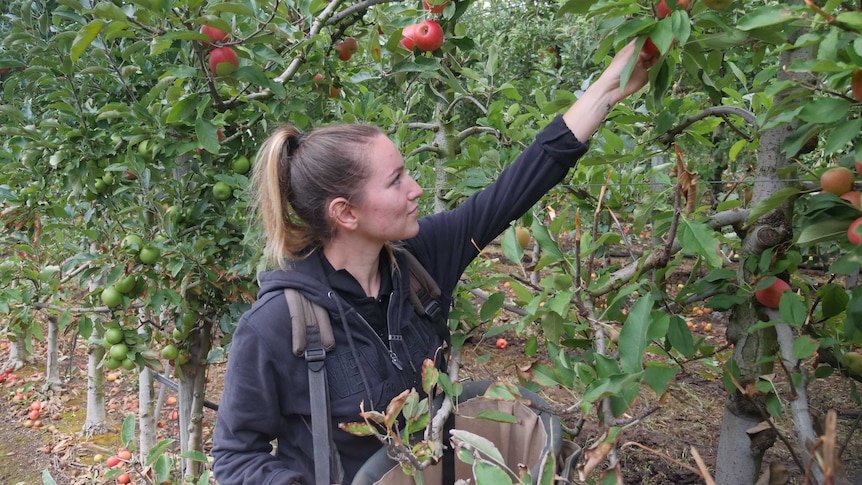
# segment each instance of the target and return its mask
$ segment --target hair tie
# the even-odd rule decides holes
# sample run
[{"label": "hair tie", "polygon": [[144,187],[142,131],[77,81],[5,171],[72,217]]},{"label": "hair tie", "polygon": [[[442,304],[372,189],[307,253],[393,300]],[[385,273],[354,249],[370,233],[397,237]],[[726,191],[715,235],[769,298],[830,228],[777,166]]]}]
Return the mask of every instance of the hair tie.
[{"label": "hair tie", "polygon": [[286,158],[289,158],[295,154],[298,150],[302,142],[306,138],[306,134],[303,132],[298,132],[298,134],[294,136],[289,137],[284,145]]}]

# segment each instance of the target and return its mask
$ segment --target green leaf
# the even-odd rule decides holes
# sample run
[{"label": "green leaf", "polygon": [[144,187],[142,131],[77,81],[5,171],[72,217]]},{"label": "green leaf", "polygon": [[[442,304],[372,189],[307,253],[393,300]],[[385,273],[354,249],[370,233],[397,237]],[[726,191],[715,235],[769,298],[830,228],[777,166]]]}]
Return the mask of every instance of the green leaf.
[{"label": "green leaf", "polygon": [[220,143],[219,142],[217,133],[217,129],[210,121],[200,117],[198,117],[195,122],[195,133],[202,148],[203,148],[209,152],[215,154],[219,152]]},{"label": "green leaf", "polygon": [[836,17],[837,24],[841,24],[845,25],[854,29],[858,32],[862,32],[862,12],[854,11],[845,12],[839,13]]},{"label": "green leaf", "polygon": [[524,254],[524,250],[517,241],[516,226],[510,226],[504,233],[501,239],[501,245],[504,256],[511,261],[516,263],[520,262]]},{"label": "green leaf", "polygon": [[679,229],[679,240],[683,250],[688,254],[692,254],[700,256],[705,260],[709,268],[714,268],[721,267],[722,261],[716,250],[718,246],[718,238],[715,230],[703,223],[699,222],[691,221],[681,218]]},{"label": "green leaf", "polygon": [[599,0],[569,0],[557,11],[556,16],[558,18],[566,14],[583,14],[589,12],[590,8]]},{"label": "green leaf", "polygon": [[800,190],[796,188],[789,187],[787,188],[781,189],[768,198],[757,203],[751,210],[748,218],[745,224],[749,226],[755,221],[764,215],[772,211],[791,198],[799,194]]},{"label": "green leaf", "polygon": [[171,439],[163,439],[147,452],[147,455],[145,461],[145,465],[149,466],[156,462],[159,457],[163,455],[164,451],[173,444],[175,440]]},{"label": "green leaf", "polygon": [[801,335],[794,340],[792,352],[794,357],[798,360],[806,359],[814,354],[819,348],[819,342],[806,335]]},{"label": "green leaf", "polygon": [[468,444],[489,458],[499,463],[505,463],[503,456],[493,443],[488,439],[468,431],[453,429],[451,432],[452,439]]},{"label": "green leaf", "polygon": [[46,468],[45,470],[43,470],[41,475],[42,483],[44,485],[56,485],[56,481],[53,478],[50,473]]},{"label": "green leaf", "polygon": [[205,463],[209,462],[207,456],[203,453],[197,450],[189,450],[180,454],[180,457],[193,460],[198,462]]},{"label": "green leaf", "polygon": [[242,66],[233,73],[232,76],[237,79],[248,82],[255,85],[266,88],[273,85],[262,70],[253,66]]},{"label": "green leaf", "polygon": [[499,311],[502,308],[505,301],[505,293],[501,292],[496,292],[489,295],[488,299],[482,304],[480,311],[480,319],[487,321],[492,319]]},{"label": "green leaf", "polygon": [[209,10],[217,12],[224,12],[231,13],[248,17],[254,17],[254,13],[250,8],[243,4],[230,2],[219,2],[209,6]]},{"label": "green leaf", "polygon": [[556,241],[552,238],[548,229],[544,224],[542,224],[539,218],[534,218],[531,227],[533,235],[540,248],[544,253],[543,259],[548,258],[554,262],[564,261],[565,258]]},{"label": "green leaf", "polygon": [[650,362],[645,366],[644,381],[659,397],[666,391],[668,386],[680,369],[676,367],[672,367],[660,362]]},{"label": "green leaf", "polygon": [[833,283],[829,283],[818,288],[817,293],[821,301],[820,307],[822,312],[822,318],[827,319],[840,314],[844,311],[850,299],[843,286]]},{"label": "green leaf", "polygon": [[123,10],[119,7],[110,2],[104,1],[98,4],[94,7],[93,11],[96,16],[118,21],[127,21],[127,16]]},{"label": "green leaf", "polygon": [[[511,478],[508,473],[501,468],[485,461],[478,460],[473,463],[472,469],[474,477],[476,480],[476,485],[499,485],[512,483]],[[504,462],[499,463],[504,464]]]},{"label": "green leaf", "polygon": [[839,240],[847,237],[847,232],[850,222],[848,221],[836,219],[827,219],[821,221],[803,225],[802,229],[798,234],[795,243],[801,247],[805,247],[825,242]]},{"label": "green leaf", "polygon": [[122,425],[121,432],[121,441],[125,446],[131,450],[135,440],[136,418],[134,414],[128,414],[125,418]]},{"label": "green leaf", "polygon": [[689,328],[681,317],[674,315],[670,319],[670,323],[667,334],[668,340],[672,347],[686,357],[693,357],[695,353],[693,338]]},{"label": "green leaf", "polygon": [[768,27],[772,27],[796,20],[799,16],[793,9],[785,5],[769,5],[752,11],[743,16],[737,23],[736,27],[741,30],[746,31]]},{"label": "green leaf", "polygon": [[643,355],[647,345],[647,330],[651,322],[650,313],[652,301],[648,293],[640,298],[632,307],[620,332],[618,343],[622,370],[626,373],[633,373],[641,371]]},{"label": "green leaf", "polygon": [[586,390],[583,397],[583,401],[587,403],[595,402],[609,396],[618,396],[629,386],[638,382],[642,376],[642,372],[632,374],[620,374],[597,380],[592,383]]},{"label": "green leaf", "polygon": [[97,36],[105,24],[105,21],[100,19],[95,19],[80,30],[77,34],[71,48],[71,58],[72,62],[76,62]]},{"label": "green leaf", "polygon": [[497,410],[484,410],[477,413],[474,417],[477,419],[483,419],[497,422],[517,424],[517,418],[510,413]]},{"label": "green leaf", "polygon": [[827,138],[824,145],[824,153],[831,154],[840,151],[862,131],[862,118],[846,119],[836,125]]},{"label": "green leaf", "polygon": [[846,118],[850,108],[850,103],[848,100],[834,97],[825,97],[816,99],[806,102],[797,116],[804,121],[812,123],[833,123]]},{"label": "green leaf", "polygon": [[779,307],[780,315],[785,322],[797,328],[801,328],[807,317],[807,309],[800,299],[799,296],[791,291],[787,291],[780,297]]}]

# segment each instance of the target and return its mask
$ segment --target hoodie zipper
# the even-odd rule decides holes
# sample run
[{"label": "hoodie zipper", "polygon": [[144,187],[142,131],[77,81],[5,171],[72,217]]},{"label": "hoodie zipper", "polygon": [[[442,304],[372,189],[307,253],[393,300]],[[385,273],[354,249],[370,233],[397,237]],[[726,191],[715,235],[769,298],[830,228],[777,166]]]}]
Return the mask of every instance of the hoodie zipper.
[{"label": "hoodie zipper", "polygon": [[[384,342],[373,328],[367,321],[359,312],[354,310],[356,314],[362,322],[381,344],[386,350],[392,363],[399,371],[403,371],[403,366],[400,362],[397,355],[386,342]],[[388,320],[387,322],[387,331],[388,329]]]}]

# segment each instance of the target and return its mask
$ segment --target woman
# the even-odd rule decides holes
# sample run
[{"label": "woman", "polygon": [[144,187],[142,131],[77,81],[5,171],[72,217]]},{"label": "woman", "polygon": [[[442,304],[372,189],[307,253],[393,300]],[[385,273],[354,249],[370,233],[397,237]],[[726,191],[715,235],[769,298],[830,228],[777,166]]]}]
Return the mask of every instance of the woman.
[{"label": "woman", "polygon": [[[292,127],[282,127],[268,138],[258,154],[253,182],[257,195],[257,211],[267,238],[265,256],[278,270],[261,273],[258,300],[240,321],[233,338],[214,438],[214,472],[221,485],[315,483],[307,361],[292,354],[289,310],[282,289],[292,287],[329,311],[337,345],[325,356],[333,424],[359,421],[360,403],[381,411],[397,395],[407,388],[421,389],[418,373],[425,358],[436,361],[443,340],[427,322],[421,321],[407,299],[408,278],[402,253],[392,251],[391,241],[415,255],[441,288],[441,306],[447,317],[452,293],[462,273],[479,252],[561,180],[588,148],[586,143],[614,104],[645,86],[654,57],[645,52],[635,53],[634,41],[619,51],[603,74],[562,116],[558,116],[496,181],[451,211],[419,218],[417,202],[423,191],[405,171],[403,160],[394,144],[378,129],[363,125],[340,125],[318,128],[305,136]],[[382,446],[374,437],[354,437],[336,428],[331,431],[344,472],[343,483],[350,483],[360,466]],[[624,90],[620,89],[620,75],[633,54],[638,58]],[[272,441],[277,441],[276,454],[272,454]]]}]

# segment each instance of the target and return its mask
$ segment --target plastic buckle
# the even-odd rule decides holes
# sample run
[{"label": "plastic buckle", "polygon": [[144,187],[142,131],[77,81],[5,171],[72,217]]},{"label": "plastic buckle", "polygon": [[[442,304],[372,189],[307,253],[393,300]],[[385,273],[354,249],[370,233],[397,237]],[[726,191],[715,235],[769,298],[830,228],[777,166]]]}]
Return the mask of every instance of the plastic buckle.
[{"label": "plastic buckle", "polygon": [[317,347],[319,348],[306,349],[304,353],[305,360],[309,362],[315,362],[324,361],[326,354],[326,350],[321,347]]}]

